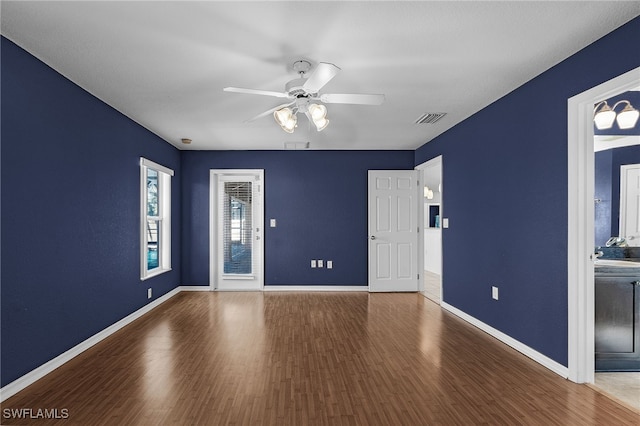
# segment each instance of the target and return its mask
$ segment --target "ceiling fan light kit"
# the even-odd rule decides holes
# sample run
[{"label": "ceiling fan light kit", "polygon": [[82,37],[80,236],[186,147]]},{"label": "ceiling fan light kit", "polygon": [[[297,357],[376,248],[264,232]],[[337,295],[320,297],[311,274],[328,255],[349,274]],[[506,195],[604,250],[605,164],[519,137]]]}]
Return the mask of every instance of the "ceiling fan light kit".
[{"label": "ceiling fan light kit", "polygon": [[274,111],[274,117],[276,121],[281,127],[284,131],[288,133],[292,133],[297,125],[297,117],[290,108],[286,107],[281,109]]},{"label": "ceiling fan light kit", "polygon": [[320,90],[339,73],[340,68],[333,64],[323,62],[319,63],[315,70],[305,79],[305,75],[311,68],[311,62],[303,60],[293,63],[293,69],[301,76],[286,83],[284,92],[278,92],[232,87],[227,87],[222,90],[229,92],[277,97],[282,98],[288,98],[291,102],[279,105],[247,121],[249,122],[273,113],[274,119],[285,132],[292,133],[297,125],[297,113],[303,113],[316,127],[317,131],[321,131],[328,126],[327,109],[323,103],[333,103],[367,105],[381,105],[384,101],[384,94],[319,94]]}]

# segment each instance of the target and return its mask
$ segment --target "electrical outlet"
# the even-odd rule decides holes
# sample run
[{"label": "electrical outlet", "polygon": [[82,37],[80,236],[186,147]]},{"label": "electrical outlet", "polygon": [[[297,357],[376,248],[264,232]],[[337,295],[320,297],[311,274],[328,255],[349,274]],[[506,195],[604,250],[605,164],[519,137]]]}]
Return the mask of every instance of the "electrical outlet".
[{"label": "electrical outlet", "polygon": [[326,264],[327,269],[331,269],[333,268],[333,264],[332,260],[327,260],[327,266]]},{"label": "electrical outlet", "polygon": [[323,260],[318,260],[318,266],[319,268],[323,268],[324,267],[324,263]]},{"label": "electrical outlet", "polygon": [[151,299],[152,297],[152,288],[148,288],[148,292],[147,293],[148,299]]},{"label": "electrical outlet", "polygon": [[494,286],[492,286],[492,298],[495,300],[499,300],[499,292],[498,287]]},{"label": "electrical outlet", "polygon": [[317,265],[316,260],[311,260],[311,268],[316,268]]}]

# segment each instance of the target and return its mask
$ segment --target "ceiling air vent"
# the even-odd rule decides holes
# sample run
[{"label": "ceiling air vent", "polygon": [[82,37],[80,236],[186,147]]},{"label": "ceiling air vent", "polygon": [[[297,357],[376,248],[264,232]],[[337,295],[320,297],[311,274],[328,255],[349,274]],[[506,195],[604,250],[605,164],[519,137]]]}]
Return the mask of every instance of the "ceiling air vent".
[{"label": "ceiling air vent", "polygon": [[437,122],[439,120],[447,114],[445,113],[426,113],[422,115],[415,121],[415,124],[433,124]]},{"label": "ceiling air vent", "polygon": [[305,150],[310,148],[310,143],[308,142],[285,142],[284,145],[284,149],[287,150]]}]

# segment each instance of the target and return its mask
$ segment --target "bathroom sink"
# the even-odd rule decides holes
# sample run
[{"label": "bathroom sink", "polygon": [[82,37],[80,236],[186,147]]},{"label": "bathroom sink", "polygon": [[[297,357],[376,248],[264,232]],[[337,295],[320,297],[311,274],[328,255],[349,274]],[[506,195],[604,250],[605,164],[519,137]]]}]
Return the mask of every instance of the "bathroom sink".
[{"label": "bathroom sink", "polygon": [[631,267],[640,268],[640,262],[635,259],[631,260],[631,259],[627,260],[615,259],[596,259],[594,263],[595,266],[618,267]]}]

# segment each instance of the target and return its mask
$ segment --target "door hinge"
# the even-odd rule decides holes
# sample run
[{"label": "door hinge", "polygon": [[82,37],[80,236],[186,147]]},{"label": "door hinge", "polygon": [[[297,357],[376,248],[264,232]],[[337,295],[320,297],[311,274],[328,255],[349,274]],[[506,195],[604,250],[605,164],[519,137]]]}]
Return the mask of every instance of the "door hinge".
[{"label": "door hinge", "polygon": [[417,275],[417,279],[419,280],[420,279],[420,275],[418,273]]},{"label": "door hinge", "polygon": [[419,233],[420,229],[419,225],[417,228],[417,233]]}]

